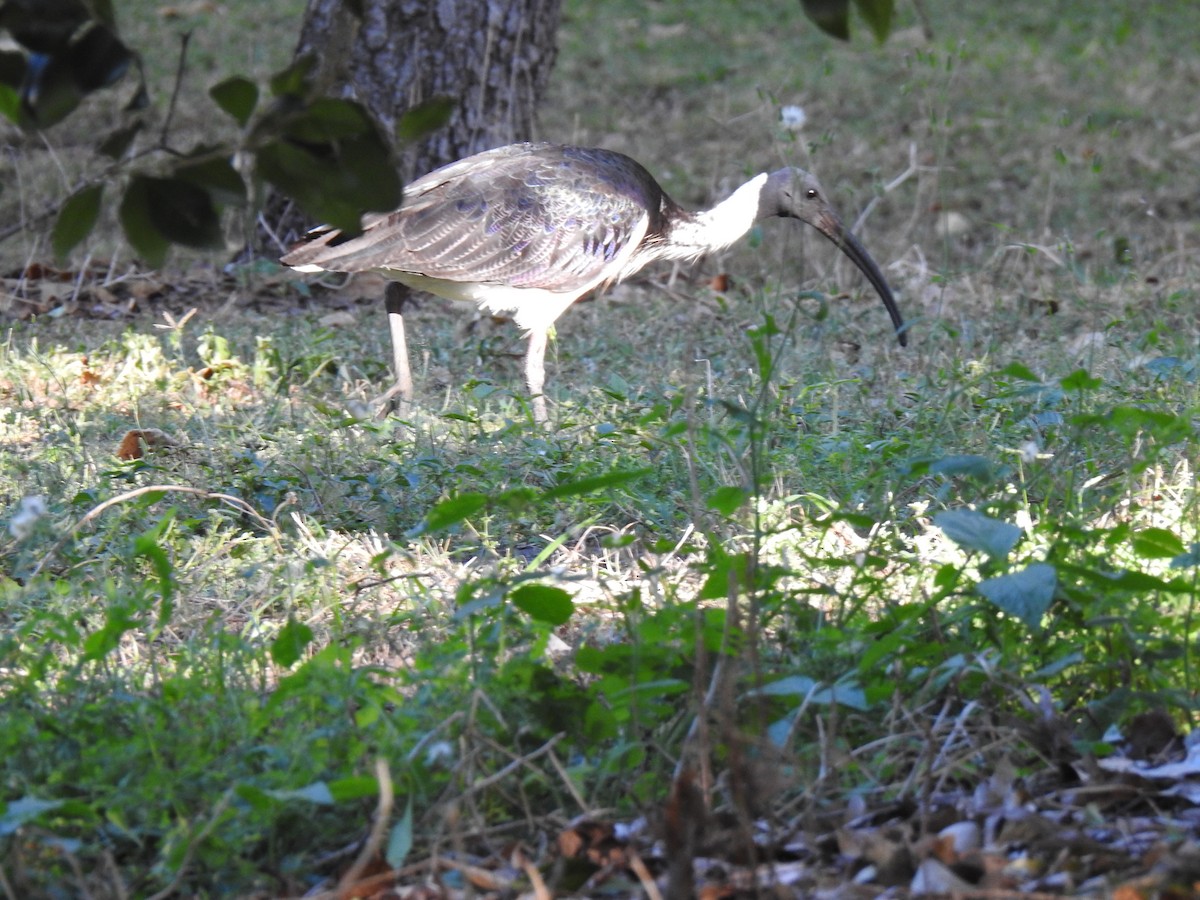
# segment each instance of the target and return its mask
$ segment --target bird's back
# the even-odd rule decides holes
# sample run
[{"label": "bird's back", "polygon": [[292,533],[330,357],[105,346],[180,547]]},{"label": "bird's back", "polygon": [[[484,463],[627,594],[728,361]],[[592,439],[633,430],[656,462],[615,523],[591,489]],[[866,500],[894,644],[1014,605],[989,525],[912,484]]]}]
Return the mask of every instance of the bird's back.
[{"label": "bird's back", "polygon": [[363,235],[340,242],[335,232],[320,233],[292,250],[282,261],[297,268],[352,272],[374,270],[402,280],[408,273],[437,281],[498,285],[573,294],[624,275],[640,243],[663,233],[665,212],[674,205],[647,171],[631,158],[611,151],[546,144],[515,144],[477,154],[433,171],[407,186],[400,209],[365,220]]}]

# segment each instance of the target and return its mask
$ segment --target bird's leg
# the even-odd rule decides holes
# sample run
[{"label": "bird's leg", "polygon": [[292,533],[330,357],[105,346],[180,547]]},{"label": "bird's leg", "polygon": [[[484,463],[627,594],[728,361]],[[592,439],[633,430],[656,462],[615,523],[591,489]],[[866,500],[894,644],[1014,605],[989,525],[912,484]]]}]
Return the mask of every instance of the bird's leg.
[{"label": "bird's leg", "polygon": [[[380,398],[380,407],[377,413],[377,418],[383,419],[396,405],[403,409],[411,403],[413,396],[413,385],[406,340],[403,316],[404,308],[409,298],[409,287],[397,282],[389,282],[385,291],[385,302],[392,344],[394,373],[396,378],[394,385]],[[397,396],[401,404],[393,404]]]},{"label": "bird's leg", "polygon": [[545,424],[548,420],[546,403],[543,391],[544,387],[544,358],[548,337],[548,329],[541,327],[531,329],[526,357],[526,376],[528,389],[532,399],[534,418],[540,424]]}]

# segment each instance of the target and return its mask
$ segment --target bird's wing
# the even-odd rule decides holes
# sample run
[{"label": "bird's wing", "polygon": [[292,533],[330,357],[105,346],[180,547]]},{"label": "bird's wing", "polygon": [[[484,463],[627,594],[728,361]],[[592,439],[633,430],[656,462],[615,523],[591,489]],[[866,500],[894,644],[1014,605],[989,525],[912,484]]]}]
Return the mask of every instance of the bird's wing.
[{"label": "bird's wing", "polygon": [[363,235],[335,245],[327,234],[317,239],[323,245],[305,253],[305,244],[284,259],[335,271],[375,270],[418,274],[447,281],[500,284],[572,293],[625,273],[630,256],[649,231],[659,229],[662,194],[656,183],[634,161],[613,152],[543,145],[515,145],[471,157],[428,174],[407,187],[401,209],[366,222]]}]

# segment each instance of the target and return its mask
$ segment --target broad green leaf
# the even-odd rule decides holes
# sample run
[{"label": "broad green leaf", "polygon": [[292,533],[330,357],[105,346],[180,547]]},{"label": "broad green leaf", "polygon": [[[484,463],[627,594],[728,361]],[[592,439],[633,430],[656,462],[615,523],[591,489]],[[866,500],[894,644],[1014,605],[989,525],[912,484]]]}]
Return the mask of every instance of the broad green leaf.
[{"label": "broad green leaf", "polygon": [[47,59],[44,66],[30,72],[22,91],[22,103],[20,111],[20,124],[26,129],[45,129],[61,121],[77,108],[84,96],[72,73],[69,55],[63,55]]},{"label": "broad green leaf", "polygon": [[125,633],[140,626],[140,621],[131,617],[125,607],[113,606],[106,611],[105,622],[101,628],[87,636],[84,642],[83,660],[90,661],[101,659],[119,646],[121,638]]},{"label": "broad green leaf", "polygon": [[736,486],[724,486],[711,493],[706,501],[706,506],[725,516],[731,516],[746,502],[750,495],[749,491],[744,488]]},{"label": "broad green leaf", "polygon": [[395,869],[400,868],[404,863],[413,845],[413,804],[411,794],[406,800],[404,810],[400,818],[392,827],[385,853],[385,858],[389,866]]},{"label": "broad green leaf", "polygon": [[332,780],[327,785],[329,793],[334,802],[340,803],[363,798],[377,796],[379,791],[379,783],[375,777],[365,776],[354,776]]},{"label": "broad green leaf", "polygon": [[301,112],[289,118],[286,131],[289,138],[313,145],[359,137],[365,134],[375,134],[375,126],[365,108],[353,101],[329,97],[324,97],[315,101]]},{"label": "broad green leaf", "polygon": [[1035,383],[1040,383],[1041,379],[1036,376],[1029,368],[1018,362],[1013,362],[998,371],[997,375]]},{"label": "broad green leaf", "polygon": [[246,185],[229,158],[218,157],[180,165],[174,171],[174,177],[207,191],[214,201],[233,204],[239,204],[245,201]]},{"label": "broad green leaf", "polygon": [[20,97],[17,90],[8,84],[0,84],[0,114],[15,124],[21,124]]},{"label": "broad green leaf", "polygon": [[1046,563],[1035,563],[1020,571],[985,580],[978,585],[978,592],[1005,613],[1018,619],[1032,631],[1040,631],[1043,617],[1052,602],[1057,583],[1057,573],[1054,566]]},{"label": "broad green leaf", "polygon": [[1081,392],[1087,390],[1095,390],[1103,384],[1103,379],[1092,377],[1085,369],[1078,369],[1060,380],[1060,386],[1066,391],[1072,391]]},{"label": "broad green leaf", "polygon": [[937,513],[932,520],[953,542],[966,549],[983,552],[993,558],[1001,559],[1007,557],[1022,536],[1021,529],[1012,524],[993,519],[974,510],[959,509]]},{"label": "broad green leaf", "polygon": [[463,493],[438,503],[427,513],[425,519],[415,530],[419,534],[439,531],[456,524],[480,511],[487,505],[488,496],[478,493]]},{"label": "broad green leaf", "polygon": [[165,259],[170,243],[153,222],[150,211],[148,180],[145,176],[135,176],[131,181],[122,199],[119,209],[119,218],[125,234],[137,255],[151,268],[161,267]]},{"label": "broad green leaf", "polygon": [[697,596],[701,600],[713,600],[726,599],[731,596],[731,592],[735,596],[746,588],[748,560],[746,553],[730,554],[719,552],[713,554],[702,568],[707,572],[707,576]]},{"label": "broad green leaf", "polygon": [[801,4],[806,16],[823,31],[831,36],[844,41],[849,39],[849,0],[801,0]]},{"label": "broad green leaf", "polygon": [[119,159],[124,155],[133,141],[144,125],[144,120],[140,118],[128,124],[115,129],[108,134],[97,147],[97,152],[113,159]]},{"label": "broad green leaf", "polygon": [[1189,550],[1172,559],[1169,567],[1173,569],[1190,568],[1200,566],[1200,543],[1193,543]]},{"label": "broad green leaf", "polygon": [[871,29],[878,43],[882,43],[886,40],[890,32],[894,13],[894,5],[893,0],[855,0],[855,4],[861,16]]},{"label": "broad green leaf", "polygon": [[274,797],[266,791],[256,786],[247,784],[238,784],[234,790],[235,795],[253,808],[260,811],[272,809],[278,803],[278,798]]},{"label": "broad green leaf", "polygon": [[787,696],[804,697],[809,695],[816,687],[818,683],[810,677],[798,675],[791,675],[763,685],[762,687],[751,691],[750,693],[769,696]]},{"label": "broad green leaf", "polygon": [[5,805],[0,813],[0,837],[5,837],[14,833],[25,824],[35,820],[44,813],[59,809],[65,801],[59,800],[43,800],[32,797],[23,797],[9,802]]},{"label": "broad green leaf", "polygon": [[646,467],[633,470],[617,471],[607,473],[603,475],[574,480],[561,483],[543,493],[543,499],[550,500],[592,492],[608,488],[640,478],[653,473],[653,468]]},{"label": "broad green leaf", "polygon": [[72,249],[90,234],[96,222],[100,211],[104,185],[102,183],[88,186],[76,192],[63,204],[54,226],[52,236],[52,246],[56,256],[63,260]]},{"label": "broad green leaf", "polygon": [[294,95],[299,96],[305,94],[310,74],[316,67],[317,61],[315,56],[311,54],[306,54],[293,62],[290,66],[272,76],[269,83],[270,89],[275,96]]},{"label": "broad green leaf", "polygon": [[213,86],[208,93],[219,108],[234,118],[240,125],[245,126],[257,105],[259,97],[258,87],[252,80],[239,76],[233,76]]},{"label": "broad green leaf", "polygon": [[562,588],[534,583],[527,583],[516,588],[509,593],[509,598],[515,606],[535,619],[556,626],[566,623],[570,618],[574,609],[573,602],[570,594]]},{"label": "broad green leaf", "polygon": [[304,650],[314,639],[314,634],[310,627],[305,624],[290,618],[276,637],[270,648],[270,655],[275,664],[283,668],[289,668],[300,659]]},{"label": "broad green leaf", "polygon": [[989,479],[992,475],[993,469],[991,461],[982,456],[968,454],[947,456],[930,462],[929,471],[933,474],[939,474],[945,476],[968,476],[980,479]]},{"label": "broad green leaf", "polygon": [[196,248],[218,249],[224,246],[224,237],[219,217],[207,190],[176,177],[166,178],[145,178],[147,206],[151,223],[163,237],[174,243]]},{"label": "broad green leaf", "polygon": [[332,806],[336,802],[327,782],[320,781],[295,789],[269,789],[264,792],[270,796],[282,801],[301,800],[323,806]]},{"label": "broad green leaf", "polygon": [[402,143],[410,143],[423,137],[444,126],[449,120],[457,104],[450,97],[435,97],[409,109],[401,116],[396,125],[395,132],[398,141]]},{"label": "broad green leaf", "polygon": [[402,188],[399,177],[391,162],[390,152],[374,131],[355,138],[315,148],[304,147],[287,140],[277,140],[260,148],[256,160],[256,173],[294,199],[312,218],[351,234],[361,231],[361,215],[366,211],[388,211],[399,205]]},{"label": "broad green leaf", "polygon": [[1183,542],[1175,533],[1163,528],[1151,527],[1134,534],[1132,541],[1134,553],[1139,557],[1147,559],[1170,559],[1184,553],[1185,548]]},{"label": "broad green leaf", "polygon": [[857,684],[838,683],[818,691],[812,695],[810,702],[822,705],[839,705],[862,711],[868,709],[868,703],[863,689]]}]

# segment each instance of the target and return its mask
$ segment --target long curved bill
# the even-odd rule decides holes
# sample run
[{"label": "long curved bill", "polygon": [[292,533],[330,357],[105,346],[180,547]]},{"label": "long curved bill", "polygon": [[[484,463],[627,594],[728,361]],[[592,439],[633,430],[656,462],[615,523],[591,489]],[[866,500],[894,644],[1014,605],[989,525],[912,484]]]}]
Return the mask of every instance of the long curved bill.
[{"label": "long curved bill", "polygon": [[904,321],[891,291],[876,263],[859,241],[843,225],[834,215],[823,215],[814,226],[849,257],[870,282],[881,298],[893,323],[900,346],[907,346],[907,335]]}]

